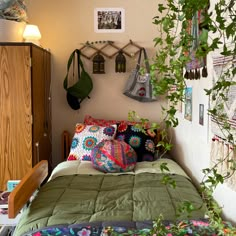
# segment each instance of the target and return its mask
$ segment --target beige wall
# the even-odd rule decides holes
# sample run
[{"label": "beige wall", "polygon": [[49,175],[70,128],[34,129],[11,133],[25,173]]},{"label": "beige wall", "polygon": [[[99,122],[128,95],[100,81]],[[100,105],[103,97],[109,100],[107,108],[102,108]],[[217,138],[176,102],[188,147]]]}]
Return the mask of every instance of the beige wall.
[{"label": "beige wall", "polygon": [[[209,97],[205,95],[204,89],[211,88],[213,79],[212,76],[214,73],[213,68],[212,55],[209,53],[207,60],[208,77],[200,80],[187,80],[186,82],[187,86],[192,87],[192,121],[189,121],[184,118],[184,107],[183,112],[179,112],[177,116],[179,120],[179,126],[172,131],[174,147],[172,153],[178,162],[184,167],[187,172],[193,179],[197,183],[201,182],[203,178],[202,169],[208,168],[210,164],[210,157],[212,138],[214,135],[211,133],[210,120],[207,114],[207,110],[209,107]],[[215,198],[223,210],[223,215],[226,219],[236,223],[236,192],[224,183],[223,185],[219,185],[214,193]],[[204,126],[199,125],[199,104],[204,104]]]},{"label": "beige wall", "polygon": [[[172,130],[174,147],[172,152],[176,159],[181,164],[196,183],[202,182],[204,176],[202,170],[212,165],[212,161],[210,160],[211,152],[212,138],[214,135],[212,132],[210,117],[208,115],[208,110],[210,107],[211,102],[204,89],[210,89],[213,85],[213,81],[217,78],[215,70],[213,66],[213,57],[219,56],[219,52],[215,51],[208,54],[207,59],[207,65],[208,77],[197,80],[186,80],[186,84],[188,87],[192,87],[192,121],[186,120],[184,117],[184,104],[183,107],[182,112],[178,112],[177,116],[179,120],[179,126]],[[227,184],[219,184],[214,192],[214,197],[223,211],[223,216],[236,224],[236,191],[226,183]],[[204,124],[203,126],[199,124],[199,104],[204,104]],[[212,40],[220,35],[213,34],[212,33],[209,38],[210,45]],[[210,0],[211,5],[210,8],[213,9],[214,5],[217,1],[215,0]],[[217,17],[216,14],[212,14],[211,18]]]},{"label": "beige wall", "polygon": [[[140,115],[154,121],[160,120],[160,101],[154,103],[144,104],[133,100],[123,95],[122,91],[131,70],[135,65],[137,58],[127,58],[127,73],[114,73],[114,59],[106,59],[106,74],[102,75],[96,75],[92,74],[92,61],[84,60],[85,67],[92,77],[94,85],[94,89],[90,95],[91,99],[84,101],[81,105],[81,109],[77,111],[72,110],[67,104],[65,91],[63,88],[63,82],[66,72],[67,61],[70,54],[75,48],[80,48],[85,41],[112,40],[120,46],[125,45],[130,39],[147,49],[148,54],[151,59],[155,54],[154,45],[153,40],[158,33],[155,27],[152,23],[152,18],[156,15],[157,4],[157,0],[150,0],[146,1],[140,0],[131,0],[133,1],[121,0],[117,1],[111,0],[95,0],[91,1],[85,0],[72,0],[68,1],[62,0],[27,0],[29,23],[38,25],[42,35],[41,43],[43,47],[50,49],[52,54],[52,107],[53,143],[53,163],[54,165],[61,161],[61,133],[65,128],[73,133],[74,127],[76,122],[83,121],[84,114],[90,114],[98,118],[127,119],[128,111],[135,110]],[[120,7],[125,9],[125,33],[94,33],[94,8],[100,7]],[[134,51],[131,48],[130,52]]]},{"label": "beige wall", "polygon": [[[82,43],[87,41],[108,40],[113,40],[121,46],[125,44],[131,39],[146,48],[150,57],[156,54],[153,45],[153,39],[159,33],[152,23],[152,17],[156,15],[158,0],[150,0],[146,1],[140,0],[72,0],[68,1],[64,0],[26,0],[28,8],[29,22],[38,25],[42,34],[42,38],[41,42],[43,47],[50,48],[52,55],[52,102],[53,108],[52,112],[53,134],[53,165],[57,164],[61,159],[61,133],[65,128],[73,133],[74,126],[76,122],[83,121],[84,114],[90,114],[99,118],[126,119],[129,110],[136,110],[141,116],[146,117],[153,121],[157,121],[161,120],[161,101],[149,104],[142,104],[126,97],[121,94],[131,69],[135,64],[135,59],[128,59],[127,65],[128,69],[127,73],[122,74],[114,73],[114,60],[106,60],[106,75],[92,75],[92,61],[84,60],[85,66],[87,70],[93,78],[94,88],[91,94],[91,99],[83,102],[80,110],[74,111],[68,106],[65,97],[66,94],[62,86],[66,70],[66,63],[71,52],[76,48],[80,48]],[[209,167],[210,138],[207,113],[205,108],[205,126],[203,127],[198,125],[198,109],[199,103],[204,103],[206,109],[208,105],[208,98],[204,96],[203,89],[210,85],[211,77],[198,81],[194,81],[188,84],[193,87],[193,121],[190,122],[184,119],[182,113],[179,114],[180,124],[173,132],[175,147],[172,153],[193,178],[197,182],[201,181],[202,175],[201,169]],[[94,7],[121,7],[125,9],[125,32],[117,34],[103,34],[94,32]],[[222,185],[216,190],[216,198],[222,207],[226,218],[236,222],[236,206],[235,204],[236,194],[226,186]],[[210,72],[211,67],[208,60],[208,66]]]}]

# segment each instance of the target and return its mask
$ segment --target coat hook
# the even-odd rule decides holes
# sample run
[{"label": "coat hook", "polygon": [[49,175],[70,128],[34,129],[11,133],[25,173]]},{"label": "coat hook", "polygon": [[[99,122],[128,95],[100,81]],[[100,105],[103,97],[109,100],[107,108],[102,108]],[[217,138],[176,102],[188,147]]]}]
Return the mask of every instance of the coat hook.
[{"label": "coat hook", "polygon": [[[81,51],[81,55],[90,60],[90,59],[94,58],[99,52],[99,54],[108,58],[112,58],[116,55],[121,51],[125,56],[132,58],[136,56],[136,55],[142,47],[134,42],[130,39],[128,43],[122,47],[118,46],[115,42],[110,40],[102,41],[103,40],[98,41],[94,41],[92,42],[86,41],[80,49]],[[115,51],[115,52],[111,54],[105,52],[110,52],[109,47],[111,47],[116,50]],[[91,48],[93,53],[91,55],[91,49],[89,52],[85,52],[86,47],[87,48]],[[104,44],[102,47],[98,46],[95,44]],[[129,52],[133,49],[130,48],[137,48],[132,51],[134,52]],[[130,44],[132,46],[129,48]]]}]

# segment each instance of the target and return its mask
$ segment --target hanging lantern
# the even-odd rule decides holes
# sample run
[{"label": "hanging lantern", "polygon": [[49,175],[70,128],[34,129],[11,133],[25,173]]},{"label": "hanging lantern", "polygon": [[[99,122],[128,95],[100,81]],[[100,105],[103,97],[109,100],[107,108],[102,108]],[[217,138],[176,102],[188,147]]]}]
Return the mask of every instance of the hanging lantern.
[{"label": "hanging lantern", "polygon": [[93,61],[93,73],[96,74],[104,74],[105,72],[105,60],[103,56],[99,53],[98,53],[94,56]]},{"label": "hanging lantern", "polygon": [[122,72],[126,72],[126,59],[122,52],[122,51],[121,49],[116,57],[115,62],[115,72],[120,72],[118,73]]}]

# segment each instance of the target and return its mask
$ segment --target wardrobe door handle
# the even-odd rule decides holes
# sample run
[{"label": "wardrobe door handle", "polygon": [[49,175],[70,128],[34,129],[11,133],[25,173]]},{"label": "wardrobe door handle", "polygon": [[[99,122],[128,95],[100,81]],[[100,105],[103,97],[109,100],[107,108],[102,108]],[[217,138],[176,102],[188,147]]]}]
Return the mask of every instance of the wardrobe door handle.
[{"label": "wardrobe door handle", "polygon": [[36,163],[40,162],[39,161],[39,142],[37,142],[35,143],[36,153]]}]

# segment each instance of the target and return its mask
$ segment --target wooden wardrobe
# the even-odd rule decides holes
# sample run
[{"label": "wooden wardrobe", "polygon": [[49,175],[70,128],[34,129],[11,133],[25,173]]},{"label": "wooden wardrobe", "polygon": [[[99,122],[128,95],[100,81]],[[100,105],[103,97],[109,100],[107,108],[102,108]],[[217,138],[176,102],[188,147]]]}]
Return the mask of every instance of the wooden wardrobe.
[{"label": "wooden wardrobe", "polygon": [[51,164],[51,96],[50,92],[51,76],[51,56],[49,51],[30,43],[0,43],[0,190],[6,190],[8,180],[19,180],[36,164],[43,159],[48,160]]}]

